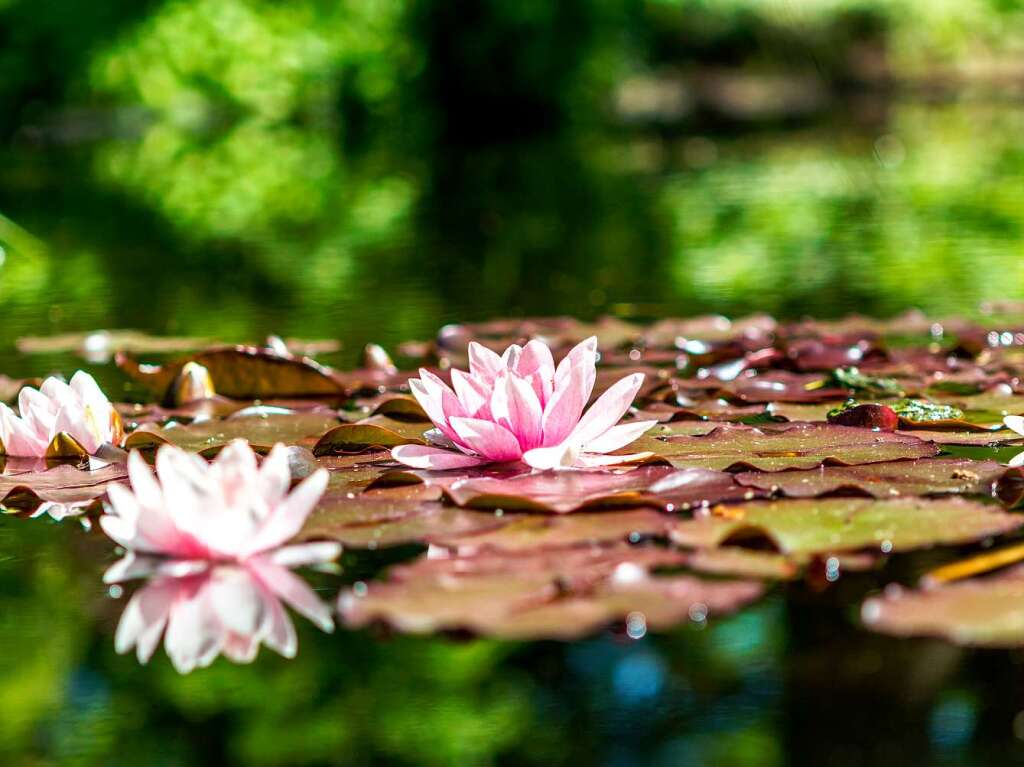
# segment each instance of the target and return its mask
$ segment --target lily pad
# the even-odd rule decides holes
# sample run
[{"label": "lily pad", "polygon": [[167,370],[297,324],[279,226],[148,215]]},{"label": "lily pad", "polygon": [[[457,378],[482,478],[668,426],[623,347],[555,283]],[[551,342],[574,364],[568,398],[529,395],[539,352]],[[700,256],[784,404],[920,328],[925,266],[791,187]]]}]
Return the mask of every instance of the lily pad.
[{"label": "lily pad", "polygon": [[327,368],[308,358],[281,355],[278,351],[265,348],[242,346],[228,346],[204,350],[188,358],[161,365],[143,365],[128,353],[119,353],[116,358],[118,366],[130,377],[153,392],[160,399],[166,398],[179,374],[188,362],[196,363],[208,371],[218,394],[236,399],[255,399],[301,397],[342,397],[347,395],[349,388]]},{"label": "lily pad", "polygon": [[849,466],[832,466],[809,470],[774,472],[746,472],[736,476],[738,483],[795,498],[808,498],[839,492],[850,492],[881,498],[905,495],[976,494],[991,496],[997,482],[1005,471],[1005,467],[994,461],[976,461],[958,458],[935,458]]},{"label": "lily pad", "polygon": [[942,545],[963,544],[1013,531],[1024,524],[1024,516],[1007,513],[1000,507],[955,497],[938,499],[906,498],[887,500],[848,498],[799,499],[775,501],[756,501],[741,505],[716,507],[709,513],[677,522],[670,537],[679,544],[696,548],[714,547],[748,538],[766,539],[784,554],[805,556],[873,548],[886,553]]},{"label": "lily pad", "polygon": [[909,590],[896,586],[888,588],[882,596],[869,599],[863,604],[861,613],[864,625],[875,631],[904,637],[915,636],[941,637],[957,644],[992,647],[1024,647],[1024,567],[1016,567],[996,575],[957,582],[922,590]]},{"label": "lily pad", "polygon": [[161,427],[148,424],[131,433],[125,441],[125,449],[153,450],[164,444],[170,443],[189,451],[199,453],[207,457],[214,455],[233,439],[246,439],[257,452],[268,452],[275,443],[296,444],[309,447],[339,422],[334,416],[320,413],[295,413],[278,415],[233,416],[225,419],[202,421],[194,424]]},{"label": "lily pad", "polygon": [[631,616],[656,629],[690,619],[691,611],[697,604],[702,621],[709,613],[725,612],[754,600],[764,591],[760,583],[744,581],[708,581],[690,576],[652,577],[653,568],[682,565],[686,560],[677,553],[658,548],[620,546],[594,549],[586,548],[524,554],[499,554],[419,560],[393,569],[385,583],[370,583],[364,592],[346,591],[339,600],[339,611],[346,625],[357,627],[381,621],[405,632],[423,633],[458,630],[509,638],[577,638]]},{"label": "lily pad", "polygon": [[830,424],[795,423],[771,429],[734,425],[721,426],[705,436],[691,437],[673,437],[659,441],[661,446],[648,448],[678,467],[696,467],[721,470],[746,467],[767,471],[814,468],[823,465],[850,465],[935,456],[938,452],[937,445],[909,436]]},{"label": "lily pad", "polygon": [[434,427],[429,423],[409,422],[396,420],[380,414],[354,423],[338,425],[322,435],[313,449],[315,455],[337,455],[359,453],[373,448],[390,447],[407,444],[425,444],[424,433]]},{"label": "lily pad", "polygon": [[440,472],[404,469],[384,474],[373,483],[377,486],[421,482],[442,488],[449,499],[457,505],[474,508],[565,513],[604,507],[644,506],[670,511],[680,510],[729,500],[748,500],[763,494],[751,488],[740,486],[730,474],[697,468],[680,470],[661,464],[649,464],[636,467],[556,472],[533,472],[516,464]]},{"label": "lily pad", "polygon": [[767,403],[774,402],[811,403],[842,399],[847,396],[847,389],[828,385],[827,380],[816,374],[800,374],[784,372],[771,372],[754,376],[741,376],[731,383],[726,390],[728,396],[746,403]]},{"label": "lily pad", "polygon": [[423,485],[410,485],[402,487],[384,488],[357,493],[340,488],[330,488],[311,515],[296,540],[333,540],[351,548],[374,549],[413,543],[426,544],[433,540],[485,532],[505,525],[509,520],[491,513],[471,511],[444,505],[439,502],[441,490]]},{"label": "lily pad", "polygon": [[34,511],[44,504],[56,504],[66,506],[84,506],[105,495],[107,485],[112,482],[121,482],[127,479],[126,467],[121,464],[111,464],[95,470],[84,470],[68,465],[62,465],[43,471],[32,471],[9,475],[0,475],[0,505],[7,509],[19,511]]},{"label": "lily pad", "polygon": [[670,516],[650,509],[622,511],[586,512],[563,516],[521,514],[505,516],[505,524],[495,529],[479,533],[449,537],[432,536],[432,543],[465,553],[486,550],[513,551],[535,551],[545,548],[588,546],[619,541],[635,542],[648,537],[666,537],[675,520]]}]

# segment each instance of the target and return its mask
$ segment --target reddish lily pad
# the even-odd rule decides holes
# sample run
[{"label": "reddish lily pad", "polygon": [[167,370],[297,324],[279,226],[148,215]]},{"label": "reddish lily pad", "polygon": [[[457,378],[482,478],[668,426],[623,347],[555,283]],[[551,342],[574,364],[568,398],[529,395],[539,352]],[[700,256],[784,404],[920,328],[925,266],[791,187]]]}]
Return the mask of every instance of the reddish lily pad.
[{"label": "reddish lily pad", "polygon": [[765,471],[814,468],[824,464],[850,465],[935,456],[938,452],[936,445],[908,436],[829,424],[813,424],[795,423],[772,429],[733,425],[721,426],[705,436],[693,437],[674,437],[662,440],[660,447],[647,448],[679,467],[697,467],[721,470],[739,467],[749,467]]},{"label": "reddish lily pad", "polygon": [[104,496],[109,483],[127,480],[126,466],[120,464],[111,464],[95,470],[84,470],[68,465],[62,465],[43,471],[32,471],[9,475],[0,475],[0,506],[17,511],[34,511],[42,504],[85,505]]},{"label": "reddish lily pad", "polygon": [[958,644],[991,647],[1024,647],[1024,567],[1016,567],[997,575],[946,584],[923,590],[909,590],[896,586],[888,588],[882,596],[869,599],[863,604],[861,614],[865,625],[874,631],[903,637],[926,636],[943,638]]},{"label": "reddish lily pad", "polygon": [[670,516],[650,509],[623,511],[585,512],[562,516],[519,514],[506,516],[506,523],[496,529],[479,533],[449,537],[432,536],[432,543],[465,553],[483,550],[516,551],[535,551],[545,548],[584,546],[621,541],[635,542],[648,537],[666,537],[675,520]]},{"label": "reddish lily pad", "polygon": [[344,592],[339,601],[339,610],[346,625],[357,627],[381,621],[405,632],[425,633],[443,630],[466,630],[480,634],[512,638],[573,638],[586,635],[633,614],[651,628],[667,627],[688,619],[698,604],[701,620],[710,612],[726,612],[759,597],[764,588],[756,582],[707,581],[690,576],[652,577],[652,568],[682,565],[686,560],[677,553],[658,548],[621,546],[595,549],[582,548],[525,554],[499,554],[420,560],[394,569],[385,583],[370,583],[364,593]]},{"label": "reddish lily pad", "polygon": [[441,490],[424,485],[408,485],[400,487],[375,489],[359,493],[336,486],[328,490],[297,536],[298,540],[330,539],[352,548],[374,549],[413,543],[428,543],[435,538],[455,537],[483,532],[503,526],[509,520],[491,513],[470,511],[444,505],[439,502]]},{"label": "reddish lily pad", "polygon": [[742,376],[731,383],[726,390],[729,396],[747,403],[768,403],[772,402],[813,403],[847,398],[847,389],[827,385],[827,381],[820,375],[812,374],[797,374],[785,372],[772,372],[753,376]]},{"label": "reddish lily pad", "polygon": [[1008,513],[996,506],[954,497],[940,499],[906,498],[883,500],[856,498],[835,498],[756,501],[744,505],[716,507],[709,513],[687,520],[680,520],[670,534],[672,539],[682,545],[698,548],[714,547],[752,537],[766,539],[784,554],[805,556],[876,548],[884,553],[942,545],[962,544],[1010,532],[1024,524],[1024,516]]},{"label": "reddish lily pad", "polygon": [[764,592],[763,583],[746,580],[709,580],[689,575],[678,575],[669,577],[645,577],[630,581],[612,579],[600,584],[586,596],[564,598],[545,604],[515,611],[486,626],[486,633],[504,638],[524,640],[550,638],[568,641],[587,636],[607,626],[620,625],[632,637],[642,636],[649,630],[666,630],[683,623],[691,622],[701,624],[710,619],[733,612],[759,598]]},{"label": "reddish lily pad", "polygon": [[994,461],[977,461],[953,458],[935,458],[849,466],[832,466],[809,470],[774,472],[748,472],[737,475],[736,479],[741,484],[795,498],[808,498],[839,492],[851,492],[881,498],[905,495],[970,494],[992,495],[996,483],[1005,471],[1005,467]]},{"label": "reddish lily pad", "polygon": [[643,506],[672,511],[732,500],[749,500],[764,494],[751,488],[740,486],[731,474],[698,468],[678,470],[666,465],[652,464],[623,468],[553,472],[531,472],[516,464],[440,472],[417,470],[401,470],[384,474],[374,482],[375,486],[422,482],[442,488],[449,499],[457,505],[483,509],[519,510],[564,513],[606,507]]},{"label": "reddish lily pad", "polygon": [[257,452],[268,452],[275,443],[311,445],[338,423],[334,416],[320,413],[236,416],[220,420],[208,420],[192,424],[162,427],[151,425],[143,426],[129,435],[125,443],[125,449],[153,450],[163,444],[174,444],[186,450],[210,457],[234,439],[246,439]]}]

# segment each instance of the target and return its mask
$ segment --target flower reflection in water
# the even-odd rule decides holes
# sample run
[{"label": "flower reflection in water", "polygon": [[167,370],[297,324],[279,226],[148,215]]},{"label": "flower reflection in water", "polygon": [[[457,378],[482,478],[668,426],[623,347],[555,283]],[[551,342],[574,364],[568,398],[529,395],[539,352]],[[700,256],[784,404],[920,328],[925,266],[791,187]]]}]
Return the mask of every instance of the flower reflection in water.
[{"label": "flower reflection in water", "polygon": [[212,463],[168,444],[156,456],[156,477],[137,451],[128,458],[131,489],[113,484],[109,489],[110,505],[100,524],[105,532],[128,552],[104,574],[105,582],[116,583],[135,578],[149,578],[149,582],[132,596],[119,622],[115,642],[118,653],[134,648],[141,663],[149,660],[163,635],[165,649],[179,673],[207,666],[220,654],[236,662],[252,662],[261,643],[290,658],[297,651],[296,631],[281,602],[287,603],[326,632],[334,629],[329,609],[290,568],[332,561],[341,551],[335,543],[284,545],[300,528],[326,488],[327,472],[320,469],[289,492],[290,478],[286,447],[277,444],[260,466],[249,444],[238,440],[226,447]]}]

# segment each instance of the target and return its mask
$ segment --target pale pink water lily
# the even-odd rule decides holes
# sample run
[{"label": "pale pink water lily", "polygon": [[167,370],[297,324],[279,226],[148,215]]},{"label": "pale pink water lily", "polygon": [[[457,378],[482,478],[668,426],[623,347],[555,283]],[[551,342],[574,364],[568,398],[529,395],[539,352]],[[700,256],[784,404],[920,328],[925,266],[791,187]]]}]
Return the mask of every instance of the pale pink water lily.
[{"label": "pale pink water lily", "polygon": [[[1004,416],[1004,425],[1008,428],[1020,435],[1024,437],[1024,416],[1016,415]],[[1019,467],[1024,466],[1024,452],[1021,452],[1009,461],[1008,465],[1011,467]]]},{"label": "pale pink water lily", "polygon": [[452,389],[432,372],[420,369],[420,378],[409,381],[412,392],[438,430],[432,441],[441,446],[405,445],[394,448],[391,453],[397,461],[415,468],[440,470],[463,468],[494,462],[521,461],[535,469],[585,468],[627,462],[643,455],[606,455],[633,442],[656,423],[652,420],[620,423],[644,381],[644,374],[629,374],[609,388],[584,412],[596,381],[597,341],[593,336],[574,347],[556,367],[549,347],[536,339],[523,346],[511,345],[501,356],[474,341],[469,344],[469,372],[452,370]]},{"label": "pale pink water lily", "polygon": [[120,418],[92,376],[83,371],[77,371],[68,384],[56,377],[47,378],[38,390],[27,386],[21,389],[18,398],[18,414],[5,404],[0,403],[0,452],[10,456],[41,457],[50,454],[64,454],[68,448],[58,438],[61,433],[71,438],[87,453],[95,454],[103,444],[119,445],[124,436]]},{"label": "pale pink water lily", "polygon": [[134,647],[141,663],[149,660],[163,634],[165,650],[180,673],[207,666],[221,653],[237,663],[254,660],[261,642],[286,657],[294,657],[297,647],[294,627],[282,605],[282,600],[325,631],[334,630],[330,610],[304,581],[289,570],[297,566],[330,562],[341,552],[338,543],[286,544],[300,529],[327,487],[328,473],[321,468],[291,490],[287,448],[278,444],[258,466],[255,454],[243,439],[231,442],[211,463],[171,445],[161,447],[156,456],[156,477],[138,451],[128,456],[130,486],[108,486],[109,504],[100,524],[107,535],[127,550],[126,556],[109,568],[103,579],[110,584],[144,576],[153,579],[133,595],[122,615],[115,638],[116,651],[123,653]]}]

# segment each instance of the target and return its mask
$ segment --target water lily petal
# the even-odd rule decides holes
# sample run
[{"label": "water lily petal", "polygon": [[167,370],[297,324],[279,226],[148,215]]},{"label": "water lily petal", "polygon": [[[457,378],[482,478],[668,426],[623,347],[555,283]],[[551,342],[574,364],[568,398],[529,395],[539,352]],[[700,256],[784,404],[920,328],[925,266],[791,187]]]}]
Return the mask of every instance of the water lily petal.
[{"label": "water lily petal", "polygon": [[1016,415],[1009,415],[1004,417],[1003,421],[1005,426],[1018,434],[1024,436],[1024,416]]},{"label": "water lily petal", "polygon": [[418,469],[443,470],[472,467],[487,463],[486,459],[473,455],[421,445],[402,445],[392,449],[391,454],[394,459],[405,465]]},{"label": "water lily petal", "polygon": [[471,376],[490,382],[505,366],[500,356],[488,348],[472,340],[468,345],[468,353],[470,372]]},{"label": "water lily petal", "polygon": [[573,431],[573,438],[584,445],[596,440],[616,424],[628,410],[644,381],[644,375],[639,372],[625,377],[617,382],[601,395],[585,413]]},{"label": "water lily petal", "polygon": [[532,468],[542,471],[546,470],[567,469],[575,465],[579,457],[580,449],[578,445],[572,442],[567,441],[555,446],[540,448],[536,448],[523,454],[523,461]]},{"label": "water lily petal", "polygon": [[541,444],[543,434],[542,427],[543,412],[538,398],[532,386],[513,372],[504,371],[496,378],[490,408],[494,420],[509,430],[517,439],[522,451],[529,450]]},{"label": "water lily petal", "polygon": [[509,430],[494,422],[477,419],[457,417],[450,419],[452,427],[463,443],[476,453],[492,461],[499,462],[517,460],[522,453],[518,440]]},{"label": "water lily petal", "polygon": [[490,400],[492,396],[492,386],[487,385],[483,380],[469,375],[459,370],[451,370],[451,376],[454,389],[466,415],[472,417],[487,419],[491,418]]},{"label": "water lily petal", "polygon": [[633,442],[658,423],[655,421],[632,421],[614,426],[606,431],[599,437],[584,444],[582,449],[586,453],[608,453],[626,446]]}]

